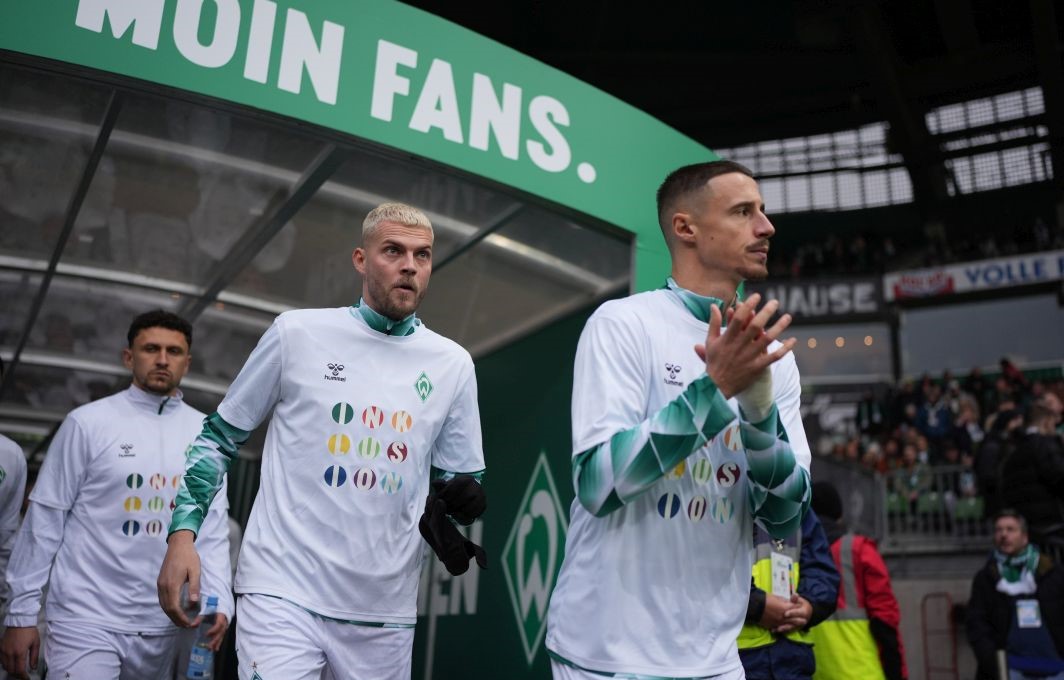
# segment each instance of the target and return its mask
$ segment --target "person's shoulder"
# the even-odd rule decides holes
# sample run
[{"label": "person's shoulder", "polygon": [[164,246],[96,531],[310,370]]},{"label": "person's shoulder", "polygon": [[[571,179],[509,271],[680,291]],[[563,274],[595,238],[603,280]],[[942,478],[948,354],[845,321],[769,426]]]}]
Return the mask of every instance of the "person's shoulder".
[{"label": "person's shoulder", "polygon": [[117,410],[121,410],[123,405],[127,402],[128,397],[126,393],[129,388],[79,406],[71,410],[67,415],[67,419],[72,420],[80,425],[85,425],[101,418],[108,419]]},{"label": "person's shoulder", "polygon": [[415,336],[420,335],[420,342],[429,344],[436,351],[446,355],[462,362],[472,364],[473,362],[471,355],[464,347],[457,342],[437,332],[422,324],[415,332]]},{"label": "person's shoulder", "polygon": [[348,308],[344,307],[335,307],[333,308],[308,308],[288,310],[278,315],[277,322],[282,325],[300,325],[305,326],[323,322],[333,321],[349,314]]},{"label": "person's shoulder", "polygon": [[15,442],[4,435],[0,435],[0,466],[5,470],[10,470],[14,467],[25,467],[26,461],[22,448]]},{"label": "person's shoulder", "polygon": [[659,309],[664,305],[669,304],[668,293],[665,289],[657,289],[633,294],[622,298],[611,299],[601,304],[590,316],[589,322],[600,320],[610,320],[623,323],[636,322],[645,318],[648,311]]}]

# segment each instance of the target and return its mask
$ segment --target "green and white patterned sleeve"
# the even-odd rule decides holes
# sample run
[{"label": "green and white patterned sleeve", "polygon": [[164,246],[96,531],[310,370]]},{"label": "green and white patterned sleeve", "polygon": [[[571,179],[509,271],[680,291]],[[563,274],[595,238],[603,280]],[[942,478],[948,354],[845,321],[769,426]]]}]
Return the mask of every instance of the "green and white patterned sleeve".
[{"label": "green and white patterned sleeve", "polygon": [[800,528],[802,518],[811,500],[810,472],[799,464],[779,415],[778,407],[774,404],[767,418],[755,424],[740,420],[740,437],[747,456],[748,468],[748,495],[751,513],[756,521],[774,538],[781,539],[793,534]]},{"label": "green and white patterned sleeve", "polygon": [[617,509],[646,490],[692,453],[703,446],[736,418],[727,401],[708,376],[703,376],[690,383],[683,393],[651,417],[633,427],[616,433],[606,441],[583,451],[573,458],[573,471],[577,494],[582,505],[595,516],[602,517]]},{"label": "green and white patterned sleeve", "polygon": [[236,457],[238,449],[268,414],[279,399],[282,358],[280,329],[276,320],[262,337],[231,386],[216,412],[205,418],[202,430],[186,451],[186,470],[176,498],[169,533],[181,530],[190,530],[197,534],[214,497],[222,487],[225,475]]},{"label": "green and white patterned sleeve", "polygon": [[[577,497],[583,507],[598,518],[610,514],[643,492],[737,418],[734,411],[707,374],[693,380],[678,397],[648,418],[643,416],[653,374],[649,350],[638,323],[612,314],[608,303],[588,323],[580,339],[574,373],[573,412],[574,444],[573,471]],[[798,464],[775,405],[766,420],[753,424],[740,420],[740,435],[748,457],[751,511],[772,535],[781,538],[797,528],[811,496],[807,469]],[[797,406],[790,401],[797,384],[793,362],[779,373],[783,383],[774,394],[786,398],[785,415],[792,416]]]},{"label": "green and white patterned sleeve", "polygon": [[189,530],[198,533],[216,493],[222,488],[226,473],[237,454],[239,446],[247,441],[250,432],[233,427],[216,412],[205,418],[203,429],[186,451],[186,470],[176,498],[169,533],[181,530]]}]

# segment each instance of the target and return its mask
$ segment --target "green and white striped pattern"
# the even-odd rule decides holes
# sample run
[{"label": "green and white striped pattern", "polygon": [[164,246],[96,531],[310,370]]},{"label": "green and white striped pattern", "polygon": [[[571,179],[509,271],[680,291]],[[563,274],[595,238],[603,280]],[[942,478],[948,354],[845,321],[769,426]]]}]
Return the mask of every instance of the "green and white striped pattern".
[{"label": "green and white striped pattern", "polygon": [[212,500],[223,484],[224,476],[237,454],[238,448],[247,441],[250,433],[230,425],[215,411],[204,420],[203,429],[186,451],[186,470],[177,495],[169,533],[186,529],[198,533]]},{"label": "green and white striped pattern", "polygon": [[573,472],[581,504],[595,516],[602,517],[617,509],[647,489],[692,453],[703,446],[736,418],[727,401],[707,375],[691,382],[683,393],[650,418],[629,429],[614,434],[608,441],[580,453],[573,460]]},{"label": "green and white striped pattern", "polygon": [[[691,383],[682,394],[649,419],[574,457],[573,464],[578,496],[582,505],[595,516],[602,517],[618,509],[651,486],[692,453],[703,446],[735,419],[733,411],[708,376],[703,376]],[[750,510],[755,519],[775,538],[782,538],[796,531],[812,496],[808,472],[797,464],[774,404],[769,417],[756,425],[740,420],[740,437],[747,456]]]},{"label": "green and white striped pattern", "polygon": [[808,471],[798,464],[774,403],[769,415],[761,423],[753,424],[740,420],[740,435],[747,456],[749,485],[748,490],[751,513],[758,522],[773,538],[781,539],[799,531],[802,519],[811,501],[811,484]]}]

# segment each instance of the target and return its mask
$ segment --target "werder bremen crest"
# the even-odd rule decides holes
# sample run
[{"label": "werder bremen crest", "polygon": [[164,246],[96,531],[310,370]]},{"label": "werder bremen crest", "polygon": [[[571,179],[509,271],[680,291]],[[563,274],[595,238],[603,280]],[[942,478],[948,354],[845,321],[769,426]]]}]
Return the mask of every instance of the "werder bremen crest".
[{"label": "werder bremen crest", "polygon": [[541,452],[525,492],[503,551],[503,568],[527,662],[531,665],[545,634],[547,607],[563,557],[568,524],[549,466],[545,452]]},{"label": "werder bremen crest", "polygon": [[427,400],[434,388],[432,382],[424,371],[422,371],[415,382],[414,387],[418,395],[423,403]]}]

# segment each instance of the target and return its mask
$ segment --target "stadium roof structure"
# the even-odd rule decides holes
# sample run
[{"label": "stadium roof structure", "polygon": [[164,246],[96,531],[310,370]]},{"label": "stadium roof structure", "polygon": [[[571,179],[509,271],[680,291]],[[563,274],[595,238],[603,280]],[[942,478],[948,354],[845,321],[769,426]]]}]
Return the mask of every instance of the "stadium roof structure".
[{"label": "stadium roof structure", "polygon": [[[954,176],[951,159],[1033,142],[1047,145],[1053,168],[1064,165],[1064,9],[1055,0],[903,0],[797,0],[792,2],[738,3],[687,1],[646,4],[520,0],[508,3],[417,1],[410,3],[520,50],[541,61],[584,80],[640,108],[714,150],[732,150],[759,142],[804,139],[885,122],[885,149],[907,172],[913,198],[921,214],[934,218],[952,195],[966,192]],[[927,116],[940,108],[1039,87],[1045,109],[1024,119],[1027,131],[1000,138],[1001,120],[991,116],[965,122],[942,134]],[[956,142],[984,132],[974,143]]]}]

